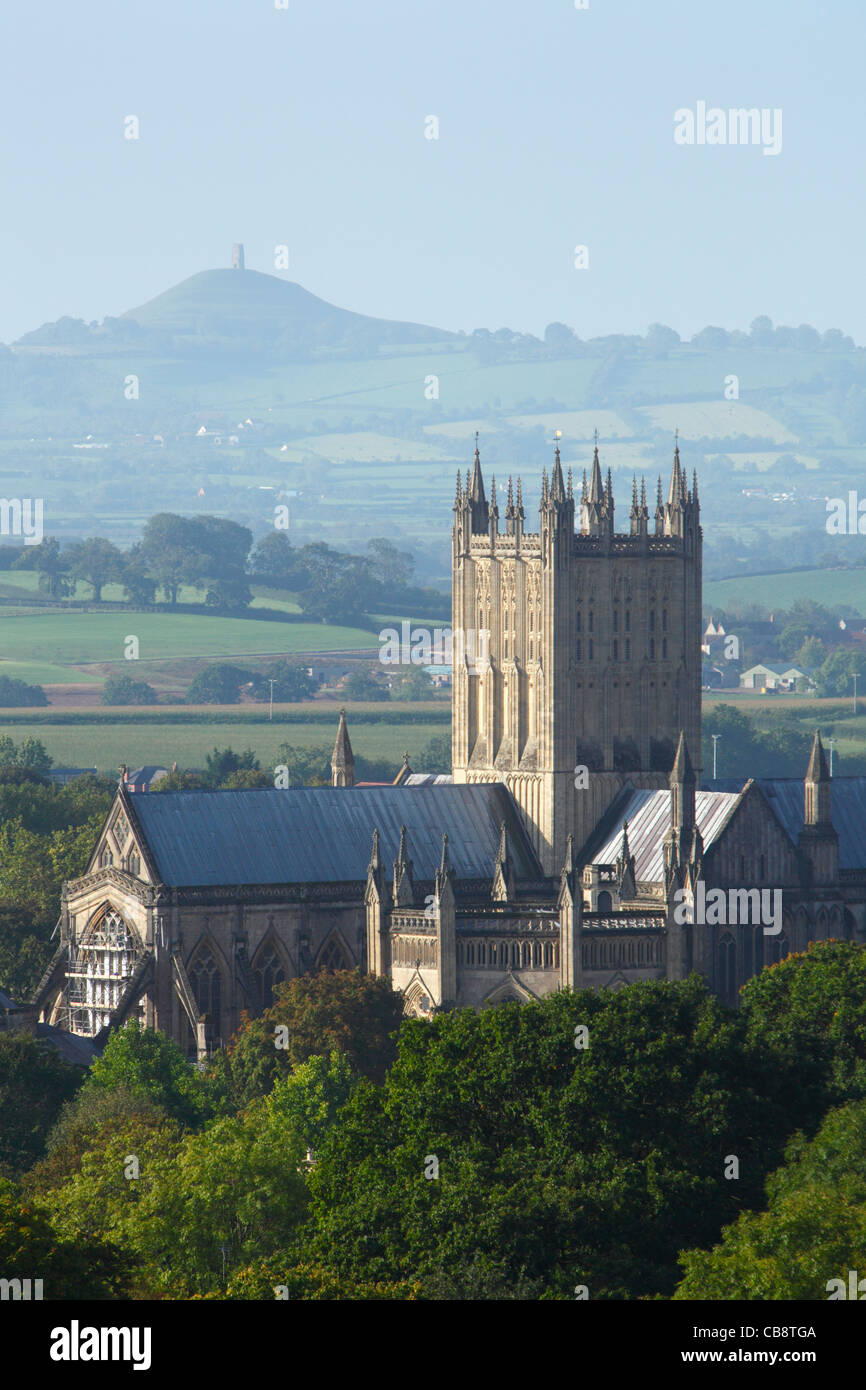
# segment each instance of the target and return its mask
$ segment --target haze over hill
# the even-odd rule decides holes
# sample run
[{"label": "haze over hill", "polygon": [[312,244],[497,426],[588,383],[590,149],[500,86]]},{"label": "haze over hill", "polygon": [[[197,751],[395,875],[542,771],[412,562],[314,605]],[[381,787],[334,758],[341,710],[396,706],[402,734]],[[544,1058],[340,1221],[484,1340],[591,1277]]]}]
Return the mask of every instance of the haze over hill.
[{"label": "haze over hill", "polygon": [[[503,480],[520,470],[529,507],[556,430],[562,431],[563,464],[583,471],[596,427],[620,508],[629,506],[632,473],[667,473],[674,428],[678,428],[689,468],[698,468],[705,525],[707,579],[820,560],[826,545],[824,497],[844,494],[866,471],[866,353],[841,331],[779,326],[760,316],[746,332],[708,326],[687,342],[665,325],[651,325],[645,334],[583,339],[564,323],[549,324],[542,338],[504,328],[464,333],[356,314],[272,274],[229,268],[201,271],[121,316],[97,322],[60,318],[0,350],[0,484],[9,496],[26,488],[45,499],[46,532],[68,538],[97,532],[129,544],[155,510],[224,515],[248,524],[257,535],[273,524],[275,503],[290,503],[292,540],[323,540],[348,549],[384,533],[414,549],[420,576],[446,579],[454,469],[470,461],[474,430],[481,431],[484,463]],[[836,558],[858,544],[843,536],[832,549]]]},{"label": "haze over hill", "polygon": [[79,320],[62,319],[24,335],[14,346],[21,348],[63,346],[68,348],[104,350],[108,342],[136,342],[179,350],[235,344],[295,355],[324,348],[339,349],[397,346],[444,341],[456,335],[430,326],[374,318],[332,305],[299,285],[254,269],[220,269],[203,270],[118,317],[87,325]]}]

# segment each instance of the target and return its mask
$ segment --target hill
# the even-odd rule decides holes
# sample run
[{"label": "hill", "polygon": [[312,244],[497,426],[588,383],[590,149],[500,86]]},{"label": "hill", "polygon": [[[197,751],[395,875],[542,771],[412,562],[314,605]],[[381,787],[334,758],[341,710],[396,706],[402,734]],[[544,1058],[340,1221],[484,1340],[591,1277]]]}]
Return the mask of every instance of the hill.
[{"label": "hill", "polygon": [[550,459],[554,429],[562,431],[563,465],[581,471],[590,463],[592,433],[598,427],[605,467],[611,467],[619,515],[630,505],[632,473],[668,476],[674,428],[700,478],[706,581],[782,569],[859,564],[860,536],[827,536],[825,500],[860,487],[866,465],[866,352],[837,329],[788,328],[757,318],[748,332],[707,327],[686,343],[671,329],[653,324],[644,335],[613,335],[584,341],[563,324],[550,324],[542,336],[503,329],[456,334],[421,324],[375,318],[338,307],[297,284],[253,270],[203,270],[120,316],[96,324],[62,317],[0,350],[0,491],[44,497],[46,533],[68,540],[96,532],[128,545],[155,509],[226,516],[250,526],[257,537],[274,524],[275,504],[289,508],[292,543],[322,541],[356,551],[383,534],[413,554],[423,582],[446,581],[455,468],[471,463],[473,434],[480,430],[484,467],[497,475],[503,504],[508,474],[523,472],[526,507],[534,508],[543,464]]},{"label": "hill", "polygon": [[111,346],[169,347],[175,352],[224,345],[300,354],[321,349],[352,349],[443,342],[456,335],[425,325],[374,318],[336,307],[295,283],[253,270],[214,269],[198,272],[150,300],[100,324],[64,318],[26,334],[14,345],[19,348],[59,348],[100,352]]},{"label": "hill", "polygon": [[442,341],[455,335],[431,327],[370,317],[334,306],[298,285],[251,269],[212,269],[195,274],[142,305],[121,315],[146,327],[181,335],[223,336],[258,337],[264,342],[284,338],[297,343],[311,339],[317,346],[342,347],[367,335],[380,344],[401,344]]}]

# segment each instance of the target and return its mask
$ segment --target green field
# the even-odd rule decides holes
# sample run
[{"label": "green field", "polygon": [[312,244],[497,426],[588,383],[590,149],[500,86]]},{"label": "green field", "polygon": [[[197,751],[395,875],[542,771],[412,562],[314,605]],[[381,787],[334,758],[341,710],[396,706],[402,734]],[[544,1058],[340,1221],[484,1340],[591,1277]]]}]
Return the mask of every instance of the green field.
[{"label": "green field", "polygon": [[703,605],[705,613],[714,608],[723,609],[734,604],[757,604],[766,609],[790,607],[798,598],[812,599],[833,610],[837,604],[847,604],[866,617],[866,569],[850,570],[809,570],[762,575],[752,575],[703,583]]},{"label": "green field", "polygon": [[[218,714],[207,724],[189,726],[154,722],[138,728],[132,723],[51,726],[38,723],[0,722],[0,736],[9,735],[18,743],[30,735],[41,740],[58,766],[96,766],[101,773],[112,774],[124,763],[132,767],[148,764],[170,766],[175,761],[182,767],[204,767],[206,755],[216,747],[230,746],[239,752],[251,747],[264,767],[274,763],[279,746],[285,742],[305,748],[333,746],[339,715],[335,708],[333,724],[288,725],[276,723],[257,723],[244,727],[234,723],[221,723]],[[448,731],[442,723],[418,724],[395,728],[382,724],[353,724],[349,713],[351,742],[356,755],[370,759],[387,759],[399,767],[404,750],[416,757],[432,737]]]},{"label": "green field", "polygon": [[101,679],[98,675],[51,663],[38,661],[34,662],[10,660],[0,657],[0,675],[24,681],[29,684],[47,685],[68,683],[83,684],[97,683]]},{"label": "green field", "polygon": [[[325,652],[378,646],[376,633],[359,629],[313,623],[286,623],[169,613],[48,611],[35,615],[20,615],[13,610],[0,612],[0,661],[79,665],[123,660],[125,639],[132,634],[139,639],[139,669],[149,662],[182,657],[234,658],[259,653]],[[76,680],[70,669],[53,680]]]}]

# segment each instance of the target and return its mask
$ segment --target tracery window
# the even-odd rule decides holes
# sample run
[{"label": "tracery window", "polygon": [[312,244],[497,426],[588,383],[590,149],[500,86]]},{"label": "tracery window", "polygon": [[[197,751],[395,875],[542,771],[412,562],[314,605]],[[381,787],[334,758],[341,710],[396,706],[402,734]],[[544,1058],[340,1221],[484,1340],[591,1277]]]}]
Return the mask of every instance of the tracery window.
[{"label": "tracery window", "polygon": [[204,948],[198,954],[188,973],[200,1014],[204,1016],[206,1027],[206,1035],[211,1042],[221,1037],[221,1008],[222,980],[218,965],[209,950]]},{"label": "tracery window", "polygon": [[135,971],[136,955],[135,942],[121,915],[109,906],[86,929],[79,943],[71,945],[67,977],[67,1000],[70,1011],[70,1030],[79,1035],[92,1037],[109,1024],[112,1013],[119,1004],[129,979]]},{"label": "tracery window", "polygon": [[318,958],[317,968],[321,970],[334,971],[342,970],[347,968],[343,952],[337,939],[332,936],[325,945]]},{"label": "tracery window", "polygon": [[269,942],[257,955],[254,965],[254,973],[258,989],[259,998],[263,1008],[269,1007],[273,1002],[275,986],[285,980],[285,972],[273,946]]}]

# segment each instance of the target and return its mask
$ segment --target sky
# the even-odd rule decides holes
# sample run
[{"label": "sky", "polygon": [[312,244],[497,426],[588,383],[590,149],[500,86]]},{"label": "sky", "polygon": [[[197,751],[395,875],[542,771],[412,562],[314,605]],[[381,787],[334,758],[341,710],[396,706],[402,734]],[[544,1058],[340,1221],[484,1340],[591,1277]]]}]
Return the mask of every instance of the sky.
[{"label": "sky", "polygon": [[[4,78],[1,86],[0,342],[66,314],[92,321],[130,309],[199,270],[229,265],[233,242],[244,242],[247,267],[278,274],[347,309],[460,330],[509,328],[540,334],[550,321],[566,322],[583,338],[667,323],[686,337],[708,324],[745,329],[761,313],[777,323],[837,327],[866,344],[863,274],[866,5],[860,0],[582,0],[451,0],[286,0],[181,0],[120,4],[115,0],[2,0]],[[767,155],[760,143],[696,143],[699,105],[765,110],[782,148]],[[695,114],[695,144],[676,143],[675,132],[686,110]],[[289,268],[274,270],[278,246],[288,246]],[[138,119],[138,139],[124,138],[130,115]]]}]

